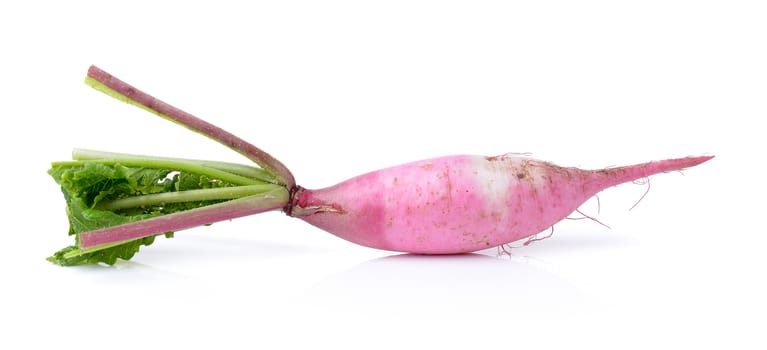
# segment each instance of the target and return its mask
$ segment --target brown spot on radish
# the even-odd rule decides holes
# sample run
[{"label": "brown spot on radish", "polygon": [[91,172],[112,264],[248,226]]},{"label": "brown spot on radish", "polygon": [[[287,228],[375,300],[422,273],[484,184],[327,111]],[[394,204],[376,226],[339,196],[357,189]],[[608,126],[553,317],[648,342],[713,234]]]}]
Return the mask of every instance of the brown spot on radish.
[{"label": "brown spot on radish", "polygon": [[488,237],[486,234],[482,236],[481,239],[476,240],[475,243],[478,244],[483,244],[487,246],[490,246],[490,242],[487,237]]},{"label": "brown spot on radish", "polygon": [[450,169],[446,167],[444,171],[444,177],[446,181],[445,187],[447,194],[447,201],[446,205],[448,208],[452,206],[452,193],[453,189],[452,188],[453,186],[452,181],[450,177]]},{"label": "brown spot on radish", "polygon": [[507,157],[505,156],[507,155],[500,155],[496,156],[487,156],[484,158],[488,161],[492,161],[490,162],[496,161],[500,161]]},{"label": "brown spot on radish", "polygon": [[425,170],[429,170],[433,169],[434,165],[432,163],[428,163],[428,164],[421,165],[420,167]]}]

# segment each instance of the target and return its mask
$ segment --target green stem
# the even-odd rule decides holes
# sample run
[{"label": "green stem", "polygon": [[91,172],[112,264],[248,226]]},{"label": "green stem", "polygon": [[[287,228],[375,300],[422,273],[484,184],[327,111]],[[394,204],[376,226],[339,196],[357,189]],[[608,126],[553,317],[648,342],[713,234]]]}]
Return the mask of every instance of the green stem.
[{"label": "green stem", "polygon": [[224,171],[194,164],[169,160],[138,158],[124,158],[120,159],[110,159],[88,160],[74,161],[54,162],[51,166],[81,166],[89,162],[98,163],[109,165],[118,164],[129,167],[135,167],[159,169],[169,169],[209,176],[211,178],[220,180],[239,185],[254,185],[263,184],[263,182]]},{"label": "green stem", "polygon": [[94,209],[111,211],[138,207],[157,206],[169,203],[195,202],[199,201],[220,200],[232,199],[255,195],[281,188],[283,186],[270,184],[264,184],[262,185],[254,185],[205,189],[191,190],[150,194],[99,202]]},{"label": "green stem", "polygon": [[251,166],[235,163],[206,160],[149,156],[111,152],[83,149],[74,149],[71,157],[75,160],[98,160],[111,159],[115,160],[128,159],[145,159],[159,161],[169,161],[207,167],[265,182],[277,184],[277,180],[269,173],[262,169]]}]

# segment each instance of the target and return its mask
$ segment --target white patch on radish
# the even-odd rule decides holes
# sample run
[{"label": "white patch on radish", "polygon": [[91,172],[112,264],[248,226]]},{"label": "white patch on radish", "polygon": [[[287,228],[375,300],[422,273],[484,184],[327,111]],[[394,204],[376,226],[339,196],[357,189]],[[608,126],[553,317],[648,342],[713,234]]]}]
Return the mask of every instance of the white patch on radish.
[{"label": "white patch on radish", "polygon": [[514,177],[508,175],[513,165],[513,158],[502,156],[497,158],[476,157],[474,166],[477,188],[480,192],[480,197],[485,199],[485,211],[501,210],[504,220],[508,214],[506,208],[508,208],[508,194]]}]

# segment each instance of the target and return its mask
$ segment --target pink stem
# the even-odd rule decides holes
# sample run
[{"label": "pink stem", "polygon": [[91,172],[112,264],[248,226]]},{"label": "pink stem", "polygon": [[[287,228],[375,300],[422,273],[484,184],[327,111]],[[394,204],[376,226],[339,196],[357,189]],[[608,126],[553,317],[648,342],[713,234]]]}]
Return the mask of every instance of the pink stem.
[{"label": "pink stem", "polygon": [[152,218],[131,223],[119,225],[82,233],[79,234],[79,248],[84,249],[105,244],[113,243],[181,230],[260,213],[282,208],[287,203],[287,192],[280,195],[255,195],[208,206]]},{"label": "pink stem", "polygon": [[295,180],[288,168],[275,158],[257,147],[230,133],[212,124],[183,111],[147,94],[117,78],[95,66],[91,66],[88,71],[88,76],[120,94],[152,110],[177,123],[217,141],[242,154],[279,177],[284,181],[288,189],[295,187]]}]

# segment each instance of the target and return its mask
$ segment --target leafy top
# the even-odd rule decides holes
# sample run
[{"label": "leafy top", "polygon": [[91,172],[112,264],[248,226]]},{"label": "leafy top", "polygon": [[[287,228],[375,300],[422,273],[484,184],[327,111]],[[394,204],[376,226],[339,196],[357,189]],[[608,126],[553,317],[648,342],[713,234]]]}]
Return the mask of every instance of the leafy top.
[{"label": "leafy top", "polygon": [[63,265],[76,265],[90,263],[114,264],[119,259],[130,259],[142,246],[152,244],[155,236],[164,233],[170,237],[174,231],[285,207],[295,186],[293,175],[283,164],[262,150],[226,131],[149,95],[92,65],[88,71],[85,83],[113,97],[156,114],[221,143],[252,160],[259,167],[214,161],[143,156],[96,151],[76,150],[72,153],[75,161],[54,163],[49,173],[60,186],[66,200],[70,226],[69,234],[75,236],[75,245],[60,250],[47,260]]},{"label": "leafy top", "polygon": [[[56,163],[48,172],[60,186],[66,200],[70,226],[69,234],[76,236],[80,233],[137,221],[220,202],[220,200],[214,200],[174,203],[109,211],[100,208],[101,204],[124,198],[152,194],[233,186],[229,183],[202,175],[183,172],[175,172],[169,169],[155,169],[124,166],[118,163],[91,161]],[[113,265],[117,258],[129,259],[139,250],[140,246],[152,244],[155,238],[151,236],[126,242],[93,252],[74,255],[80,249],[75,246],[66,247],[48,259],[62,265],[73,265],[102,262]]]}]

